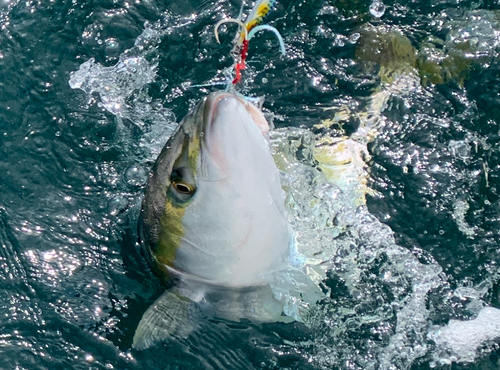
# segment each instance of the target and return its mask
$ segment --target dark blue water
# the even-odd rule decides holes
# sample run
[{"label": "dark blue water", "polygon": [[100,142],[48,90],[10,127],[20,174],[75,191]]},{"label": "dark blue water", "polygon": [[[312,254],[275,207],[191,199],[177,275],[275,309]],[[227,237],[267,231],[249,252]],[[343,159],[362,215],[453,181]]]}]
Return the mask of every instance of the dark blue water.
[{"label": "dark blue water", "polygon": [[[147,175],[156,156],[177,122],[200,98],[219,87],[189,87],[195,84],[224,82],[224,69],[230,66],[231,33],[218,45],[213,36],[213,25],[223,17],[236,17],[241,4],[236,1],[3,1],[0,5],[0,282],[0,369],[324,369],[427,369],[431,366],[449,369],[497,369],[499,360],[494,341],[483,344],[475,362],[439,363],[440,351],[427,334],[432,326],[446,325],[450,319],[472,320],[483,306],[499,307],[500,151],[499,101],[500,75],[500,5],[486,1],[387,1],[370,14],[371,1],[281,1],[266,20],[282,32],[288,53],[282,58],[272,35],[258,34],[251,44],[248,70],[240,91],[267,99],[264,108],[278,128],[299,127],[319,135],[350,135],[360,124],[358,113],[367,112],[372,95],[393,85],[390,71],[405,71],[418,79],[418,89],[392,93],[380,114],[385,121],[375,138],[369,140],[368,186],[375,191],[367,197],[368,217],[353,221],[353,229],[330,240],[343,246],[332,248],[330,269],[323,285],[328,297],[317,306],[308,325],[234,323],[207,317],[193,336],[141,352],[131,350],[132,337],[142,314],[164,289],[138,252],[137,221]],[[369,26],[398,30],[415,50],[415,60],[364,46],[377,38]],[[70,87],[70,76],[92,57],[95,61],[87,75],[86,93]],[[322,120],[331,118],[348,106],[351,118],[329,128],[316,128]],[[437,271],[434,281],[418,296],[419,281],[431,275],[427,270]],[[374,239],[391,229],[398,248]],[[364,222],[374,225],[364,237],[359,231]],[[424,268],[405,276],[403,265]],[[358,251],[379,247],[372,259]],[[423,316],[419,321],[404,321],[407,313]]]}]

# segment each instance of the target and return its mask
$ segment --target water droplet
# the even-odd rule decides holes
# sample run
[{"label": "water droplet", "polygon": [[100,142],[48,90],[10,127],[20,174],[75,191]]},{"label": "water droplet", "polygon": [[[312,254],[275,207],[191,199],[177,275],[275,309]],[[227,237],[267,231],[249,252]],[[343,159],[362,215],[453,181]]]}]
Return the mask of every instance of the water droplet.
[{"label": "water droplet", "polygon": [[137,165],[133,165],[126,170],[124,175],[125,181],[129,186],[134,187],[140,187],[144,185],[146,183],[147,179],[147,175],[145,169]]},{"label": "water droplet", "polygon": [[379,18],[383,16],[385,12],[386,8],[386,6],[381,1],[377,0],[373,0],[369,8],[370,14],[374,17]]}]

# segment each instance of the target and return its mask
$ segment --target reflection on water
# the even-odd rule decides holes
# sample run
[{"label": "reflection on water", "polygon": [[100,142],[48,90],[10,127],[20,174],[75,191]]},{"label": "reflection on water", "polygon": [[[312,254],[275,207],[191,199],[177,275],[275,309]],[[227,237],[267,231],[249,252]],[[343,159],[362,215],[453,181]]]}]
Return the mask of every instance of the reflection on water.
[{"label": "reflection on water", "polygon": [[[495,311],[482,310],[485,306],[500,307],[498,295],[499,191],[498,66],[499,12],[483,2],[435,2],[425,5],[410,2],[366,1],[280,2],[267,20],[283,33],[288,55],[281,59],[272,39],[258,33],[252,41],[242,93],[266,98],[264,110],[277,128],[270,138],[287,192],[287,207],[305,272],[318,283],[326,297],[306,312],[304,324],[269,324],[262,327],[204,317],[197,332],[187,339],[140,353],[129,349],[140,316],[164,289],[138,252],[136,225],[147,174],[158,152],[176,126],[174,117],[182,117],[211,88],[190,86],[225,81],[224,69],[231,65],[230,38],[218,46],[213,36],[213,25],[222,18],[238,15],[239,2],[97,2],[73,3],[57,2],[8,2],[0,6],[1,121],[0,150],[0,240],[1,320],[0,349],[5,368],[276,368],[409,369],[458,366],[488,369],[497,368],[498,354],[490,341],[479,345],[479,354],[460,352],[459,343],[452,352],[445,340],[461,332],[475,348],[472,326],[494,321]],[[303,304],[300,292],[287,283],[273,287],[291,313]]]}]

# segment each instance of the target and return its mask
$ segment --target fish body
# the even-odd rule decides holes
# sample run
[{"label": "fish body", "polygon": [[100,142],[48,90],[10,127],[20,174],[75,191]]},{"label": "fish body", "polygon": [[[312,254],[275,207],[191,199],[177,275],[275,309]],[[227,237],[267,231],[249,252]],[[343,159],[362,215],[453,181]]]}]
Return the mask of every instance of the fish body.
[{"label": "fish body", "polygon": [[260,110],[233,93],[219,92],[210,95],[200,103],[194,111],[185,117],[158,157],[151,174],[142,206],[140,225],[146,252],[154,268],[166,279],[176,278],[178,284],[162,296],[144,315],[134,337],[134,348],[143,349],[156,342],[188,330],[184,323],[193,312],[192,303],[209,306],[215,315],[232,320],[246,318],[255,321],[273,321],[281,319],[282,308],[273,297],[269,285],[276,273],[286,268],[289,255],[291,237],[284,207],[284,193],[281,187],[278,172],[265,136],[270,128]]}]

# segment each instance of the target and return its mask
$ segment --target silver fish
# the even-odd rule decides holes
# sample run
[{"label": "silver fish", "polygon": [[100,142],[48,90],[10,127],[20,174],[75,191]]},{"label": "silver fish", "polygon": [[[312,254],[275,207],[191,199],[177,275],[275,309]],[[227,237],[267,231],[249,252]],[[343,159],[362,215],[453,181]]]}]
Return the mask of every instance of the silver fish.
[{"label": "silver fish", "polygon": [[269,285],[276,273],[286,268],[289,256],[291,238],[284,205],[284,193],[280,184],[279,174],[266,139],[269,125],[258,108],[233,93],[219,92],[210,95],[200,103],[192,113],[186,116],[159,156],[152,171],[143,203],[140,223],[146,251],[154,268],[166,279],[174,279],[178,282],[157,300],[145,313],[134,336],[133,348],[143,349],[167,338],[188,335],[196,326],[193,316],[202,309],[210,311],[215,316],[236,321],[242,318],[260,322],[293,320],[283,315],[283,305],[275,299]]}]

